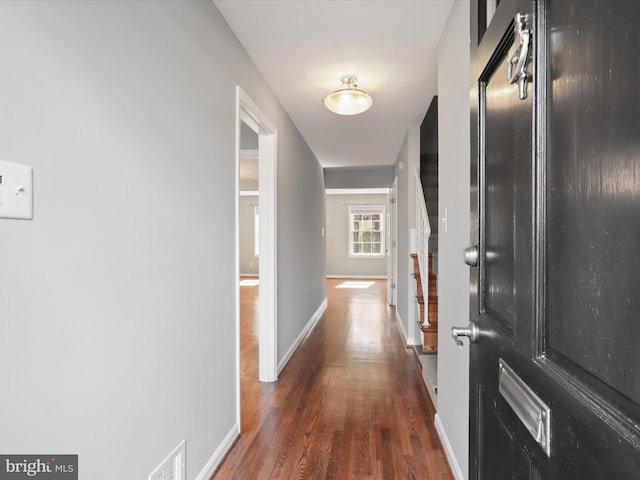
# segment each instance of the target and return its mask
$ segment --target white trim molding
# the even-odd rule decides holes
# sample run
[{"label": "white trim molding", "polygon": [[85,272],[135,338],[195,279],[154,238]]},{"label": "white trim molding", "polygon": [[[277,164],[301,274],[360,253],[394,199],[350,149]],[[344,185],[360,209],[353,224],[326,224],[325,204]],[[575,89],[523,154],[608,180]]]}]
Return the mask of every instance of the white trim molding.
[{"label": "white trim molding", "polygon": [[224,459],[228,452],[233,446],[240,435],[240,428],[239,424],[235,424],[228,434],[226,436],[200,472],[196,477],[196,480],[209,480],[212,475],[213,475]]},{"label": "white trim molding", "polygon": [[396,310],[395,318],[399,329],[402,335],[405,345],[407,345],[407,334],[403,324],[402,319],[399,313]]},{"label": "white trim molding", "polygon": [[441,421],[439,416],[436,412],[434,419],[435,426],[444,448],[448,462],[456,480],[465,480],[465,476],[462,472],[456,458]]},{"label": "white trim molding", "polygon": [[[349,258],[363,258],[368,259],[385,257],[386,217],[386,210],[385,205],[368,204],[362,205],[348,204],[348,254]],[[369,252],[356,252],[356,245],[360,245],[362,249],[369,244]],[[376,220],[372,219],[374,215],[378,216],[378,229],[375,229]],[[375,242],[372,237],[377,233],[379,242]],[[373,253],[371,251],[377,243],[378,251]],[[370,235],[369,239],[365,240],[366,234]],[[354,234],[358,234],[358,240],[356,240]],[[356,224],[360,227],[355,229]]]},{"label": "white trim molding", "polygon": [[388,278],[384,275],[357,275],[343,274],[339,274],[331,275],[327,274],[325,278],[332,279],[374,279],[383,280]]},{"label": "white trim molding", "polygon": [[365,194],[387,194],[391,191],[389,188],[362,188],[358,189],[338,188],[331,189],[326,189],[325,191],[327,195],[342,195]]},{"label": "white trim molding", "polygon": [[299,335],[278,364],[278,374],[282,371],[297,350],[305,339],[311,332],[314,328],[326,310],[328,305],[328,300],[325,298]]},{"label": "white trim molding", "polygon": [[[264,254],[259,257],[259,274],[260,282],[259,301],[259,351],[258,374],[260,382],[276,382],[277,376],[277,201],[277,129],[265,114],[241,88],[236,86],[236,108],[237,112],[236,125],[236,197],[239,198],[239,165],[241,153],[240,142],[241,120],[258,134],[259,204],[264,218],[269,219],[263,222],[260,229],[259,248]],[[237,331],[237,380],[238,412],[240,411],[239,326],[239,307],[236,315]],[[236,259],[239,264],[239,208],[236,204]],[[236,302],[239,306],[239,287],[238,285]],[[235,277],[239,280],[239,268]]]}]

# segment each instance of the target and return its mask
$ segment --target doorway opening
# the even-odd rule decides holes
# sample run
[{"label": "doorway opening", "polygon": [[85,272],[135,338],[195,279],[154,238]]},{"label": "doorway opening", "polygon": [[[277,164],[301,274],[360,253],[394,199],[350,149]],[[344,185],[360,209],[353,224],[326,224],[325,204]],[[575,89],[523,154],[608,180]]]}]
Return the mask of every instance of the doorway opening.
[{"label": "doorway opening", "polygon": [[257,135],[257,189],[255,217],[256,225],[259,217],[259,227],[255,249],[257,265],[257,278],[259,289],[257,306],[258,328],[258,381],[263,382],[275,382],[277,378],[277,266],[276,204],[276,157],[277,131],[271,122],[240,87],[236,87],[236,229],[236,359],[237,421],[240,426],[241,405],[240,330],[240,204],[240,173],[241,157],[247,153],[242,151],[242,131],[253,132]]}]

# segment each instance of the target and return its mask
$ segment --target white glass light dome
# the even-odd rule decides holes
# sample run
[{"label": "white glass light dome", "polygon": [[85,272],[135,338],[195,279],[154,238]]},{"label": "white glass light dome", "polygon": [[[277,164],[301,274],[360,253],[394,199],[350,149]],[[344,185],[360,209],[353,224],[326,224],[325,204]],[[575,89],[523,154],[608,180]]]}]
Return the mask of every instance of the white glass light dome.
[{"label": "white glass light dome", "polygon": [[354,115],[362,113],[369,109],[372,105],[373,101],[370,95],[357,87],[357,78],[351,74],[341,77],[342,87],[333,91],[323,99],[325,106],[331,111],[337,114],[344,115]]}]

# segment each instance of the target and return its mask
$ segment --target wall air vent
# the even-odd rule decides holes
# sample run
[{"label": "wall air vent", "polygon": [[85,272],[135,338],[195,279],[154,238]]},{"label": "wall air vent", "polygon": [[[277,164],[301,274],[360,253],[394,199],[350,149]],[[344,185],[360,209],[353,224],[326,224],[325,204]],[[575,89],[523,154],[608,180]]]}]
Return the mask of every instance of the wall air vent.
[{"label": "wall air vent", "polygon": [[185,460],[186,444],[184,439],[154,471],[148,478],[148,480],[185,480],[186,478]]}]

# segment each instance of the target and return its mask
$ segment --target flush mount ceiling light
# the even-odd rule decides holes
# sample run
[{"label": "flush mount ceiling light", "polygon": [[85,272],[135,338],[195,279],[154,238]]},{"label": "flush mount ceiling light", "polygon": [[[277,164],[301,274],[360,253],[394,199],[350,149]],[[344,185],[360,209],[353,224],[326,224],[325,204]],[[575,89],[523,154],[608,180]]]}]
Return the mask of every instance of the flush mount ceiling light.
[{"label": "flush mount ceiling light", "polygon": [[323,99],[325,106],[331,111],[337,114],[344,115],[354,115],[362,113],[369,109],[373,102],[372,97],[367,93],[357,87],[357,78],[352,75],[346,75],[340,79],[343,85],[338,89],[334,90]]}]

